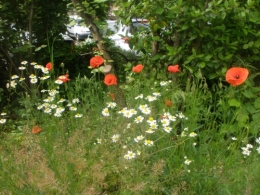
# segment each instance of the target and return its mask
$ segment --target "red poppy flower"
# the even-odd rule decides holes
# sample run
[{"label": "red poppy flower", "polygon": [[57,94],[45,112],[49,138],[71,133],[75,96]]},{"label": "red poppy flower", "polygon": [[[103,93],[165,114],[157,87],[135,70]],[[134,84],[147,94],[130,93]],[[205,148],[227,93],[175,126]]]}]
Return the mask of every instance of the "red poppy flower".
[{"label": "red poppy flower", "polygon": [[90,66],[93,68],[97,68],[104,63],[104,60],[102,56],[95,56],[91,58],[90,61]]},{"label": "red poppy flower", "polygon": [[140,73],[144,67],[142,64],[139,64],[132,68],[132,71],[136,73]]},{"label": "red poppy flower", "polygon": [[53,67],[51,62],[50,62],[46,64],[46,67],[49,71],[52,70]]},{"label": "red poppy flower", "polygon": [[107,74],[104,79],[104,83],[109,86],[114,85],[118,84],[117,83],[117,79],[115,75],[111,74]]},{"label": "red poppy flower", "polygon": [[172,103],[171,102],[171,101],[167,99],[165,100],[164,101],[165,105],[169,107],[170,107]]},{"label": "red poppy flower", "polygon": [[66,75],[62,75],[58,77],[58,80],[62,81],[64,83],[70,80],[68,77],[70,76],[67,74]]},{"label": "red poppy flower", "polygon": [[38,126],[34,126],[32,129],[32,133],[35,134],[36,134],[40,133],[42,129]]},{"label": "red poppy flower", "polygon": [[175,73],[180,72],[179,67],[179,65],[172,65],[168,66],[168,71],[171,73]]},{"label": "red poppy flower", "polygon": [[237,67],[233,67],[229,69],[226,73],[226,81],[232,85],[232,86],[236,86],[240,85],[245,82],[245,81],[247,78],[249,74],[249,73],[248,69],[244,68]]}]

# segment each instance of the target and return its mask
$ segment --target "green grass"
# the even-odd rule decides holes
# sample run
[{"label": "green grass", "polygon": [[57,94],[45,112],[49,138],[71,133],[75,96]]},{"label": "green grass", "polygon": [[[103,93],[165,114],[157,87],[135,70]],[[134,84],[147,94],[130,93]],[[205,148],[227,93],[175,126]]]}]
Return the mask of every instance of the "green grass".
[{"label": "green grass", "polygon": [[[105,87],[102,82],[78,77],[73,81],[60,85],[60,92],[54,96],[53,105],[63,106],[65,110],[60,117],[55,117],[53,111],[49,114],[44,113],[44,109],[36,109],[48,95],[35,99],[35,105],[26,99],[20,99],[27,108],[18,115],[22,117],[20,123],[10,120],[1,125],[2,135],[0,146],[1,151],[0,166],[0,194],[44,194],[75,195],[116,194],[129,195],[133,194],[184,195],[198,194],[202,195],[213,194],[219,195],[248,194],[259,194],[259,156],[257,152],[256,134],[251,134],[243,127],[229,133],[231,126],[235,124],[234,117],[237,109],[231,110],[226,108],[224,102],[221,106],[218,102],[228,101],[226,94],[230,88],[220,88],[215,92],[210,91],[203,80],[195,80],[183,87],[172,82],[144,81],[147,75],[143,72],[131,76],[133,81],[117,86]],[[242,154],[241,148],[250,143],[254,146],[249,156]],[[166,133],[162,124],[162,119],[173,119],[167,126],[173,129]],[[39,134],[32,134],[31,130],[34,125],[40,126],[42,130]],[[147,121],[153,121],[158,127],[153,130]],[[109,117],[101,113],[105,108],[109,109]],[[115,102],[110,98],[109,93],[115,93]],[[115,108],[108,108],[110,102],[116,103]],[[79,98],[80,103],[71,103],[74,98]],[[67,100],[62,103],[56,103],[63,97]],[[139,124],[134,121],[139,115],[141,119]],[[171,105],[167,106],[164,100],[171,100]],[[147,105],[147,109],[141,110],[140,105]],[[77,111],[70,111],[72,106],[77,107]],[[74,118],[77,113],[83,117]],[[118,135],[118,141],[111,138]],[[156,100],[149,102],[148,98]],[[13,131],[7,131],[12,127]]]}]

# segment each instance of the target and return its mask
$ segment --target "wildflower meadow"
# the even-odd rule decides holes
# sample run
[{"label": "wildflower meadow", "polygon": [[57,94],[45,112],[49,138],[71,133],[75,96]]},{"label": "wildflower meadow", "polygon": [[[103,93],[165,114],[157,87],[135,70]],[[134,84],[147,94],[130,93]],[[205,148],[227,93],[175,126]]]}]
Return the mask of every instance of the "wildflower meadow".
[{"label": "wildflower meadow", "polygon": [[208,0],[204,1],[178,0],[167,1],[163,0],[64,0],[60,1],[26,0],[0,0],[0,178],[0,195],[260,195],[259,179],[260,145],[260,31],[260,0]]},{"label": "wildflower meadow", "polygon": [[[260,88],[253,86],[248,69],[243,67],[232,67],[223,76],[218,83],[210,87],[203,77],[191,78],[184,77],[182,65],[169,65],[164,72],[164,79],[149,79],[149,65],[139,64],[132,66],[126,73],[126,81],[122,82],[115,74],[110,73],[102,77],[102,67],[106,63],[101,55],[91,58],[90,67],[93,73],[93,77],[80,76],[73,79],[66,72],[56,75],[54,70],[56,65],[49,61],[45,66],[32,62],[22,61],[19,68],[20,76],[12,75],[6,86],[10,94],[11,99],[14,95],[19,101],[18,119],[13,119],[7,107],[2,110],[0,122],[1,137],[1,157],[0,194],[94,194],[232,194],[260,194],[258,179],[260,148],[259,121],[256,108],[258,104],[257,99],[258,94],[252,94]],[[28,69],[33,69],[33,73],[29,73]]]}]

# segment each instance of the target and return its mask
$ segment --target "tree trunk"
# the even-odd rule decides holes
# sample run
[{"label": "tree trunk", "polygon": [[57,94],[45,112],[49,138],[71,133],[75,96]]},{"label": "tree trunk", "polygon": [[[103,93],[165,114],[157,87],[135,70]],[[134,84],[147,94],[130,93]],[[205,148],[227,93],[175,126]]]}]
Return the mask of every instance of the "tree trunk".
[{"label": "tree trunk", "polygon": [[[113,73],[115,72],[113,64],[113,60],[111,58],[110,54],[107,52],[108,50],[106,46],[104,43],[103,39],[99,31],[99,29],[95,23],[93,23],[93,19],[91,15],[87,14],[83,13],[85,12],[80,12],[79,14],[84,20],[88,27],[89,26],[90,26],[90,30],[97,45],[97,46],[102,53],[105,60],[104,74]],[[79,5],[84,11],[84,7],[79,0],[72,0],[72,4],[73,3],[75,7]]]}]

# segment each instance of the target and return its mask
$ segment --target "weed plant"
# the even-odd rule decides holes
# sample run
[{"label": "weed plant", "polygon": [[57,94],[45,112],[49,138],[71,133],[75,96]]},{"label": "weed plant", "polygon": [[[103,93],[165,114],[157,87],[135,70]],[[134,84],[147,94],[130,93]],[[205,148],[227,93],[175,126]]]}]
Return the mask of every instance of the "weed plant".
[{"label": "weed plant", "polygon": [[[231,86],[214,85],[210,90],[204,78],[185,78],[183,73],[174,73],[174,79],[156,80],[149,79],[145,65],[141,72],[135,73],[129,70],[126,82],[119,85],[105,86],[103,82],[92,77],[91,79],[79,76],[73,80],[62,80],[54,76],[51,70],[46,72],[46,79],[39,81],[43,76],[44,72],[32,78],[39,79],[35,84],[37,92],[28,94],[22,91],[18,92],[24,105],[22,112],[26,115],[21,124],[10,133],[3,133],[12,124],[8,117],[8,110],[2,112],[0,129],[2,130],[0,168],[0,194],[62,194],[66,195],[79,194],[85,195],[104,194],[136,195],[153,194],[163,195],[220,194],[260,194],[259,182],[259,147],[260,139],[258,135],[259,122],[253,118],[240,123],[238,116],[244,117],[237,103],[243,100],[242,96],[237,96],[234,101],[230,95],[232,90],[239,90],[240,85],[235,89]],[[13,93],[24,79],[13,76],[9,84]],[[176,78],[180,80],[186,80],[185,85],[177,84]],[[31,131],[37,125],[39,132]],[[125,98],[123,105],[120,98]],[[236,124],[237,130],[232,129]],[[43,66],[38,70],[45,70]],[[124,96],[118,96],[119,92]],[[245,83],[248,88],[249,84]]]}]

